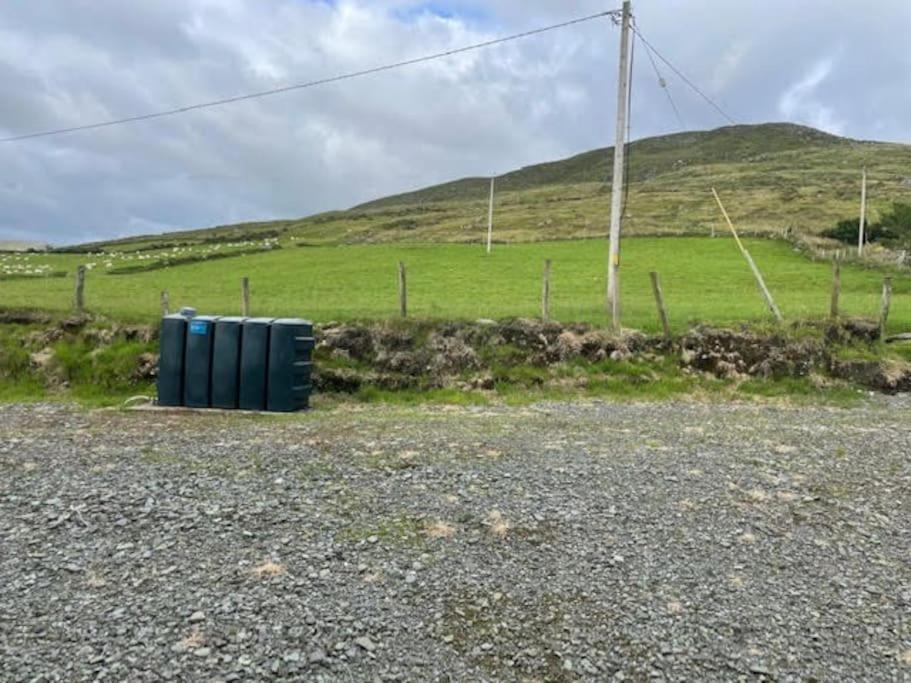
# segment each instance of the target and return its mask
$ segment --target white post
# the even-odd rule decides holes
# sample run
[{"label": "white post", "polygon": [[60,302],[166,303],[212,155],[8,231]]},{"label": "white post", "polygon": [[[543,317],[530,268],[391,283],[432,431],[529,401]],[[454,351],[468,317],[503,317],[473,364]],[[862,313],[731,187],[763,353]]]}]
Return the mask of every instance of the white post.
[{"label": "white post", "polygon": [[612,328],[616,333],[621,330],[620,310],[619,272],[620,260],[620,238],[624,175],[624,163],[629,70],[628,66],[631,5],[630,0],[625,0],[623,4],[616,125],[613,165],[608,273],[607,294],[607,302],[611,312]]},{"label": "white post", "polygon": [[487,244],[487,254],[490,254],[492,249],[492,236],[493,226],[494,204],[495,178],[491,176],[490,192],[488,221]]},{"label": "white post", "polygon": [[862,258],[865,238],[865,225],[866,203],[866,193],[867,177],[866,168],[864,165],[862,175],[861,211],[860,213],[858,243],[858,256]]}]

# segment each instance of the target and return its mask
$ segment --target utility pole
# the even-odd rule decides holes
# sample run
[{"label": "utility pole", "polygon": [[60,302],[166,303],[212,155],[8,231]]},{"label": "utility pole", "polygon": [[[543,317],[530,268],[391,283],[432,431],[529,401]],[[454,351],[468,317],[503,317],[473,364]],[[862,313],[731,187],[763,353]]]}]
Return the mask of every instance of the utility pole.
[{"label": "utility pole", "polygon": [[495,177],[491,177],[490,191],[487,238],[487,254],[490,254],[492,249],[492,241],[493,221],[494,205]]},{"label": "utility pole", "polygon": [[627,122],[629,67],[629,44],[631,9],[631,0],[625,0],[622,9],[622,18],[615,144],[614,148],[612,186],[607,295],[607,301],[610,311],[613,331],[617,333],[621,332],[619,274],[620,258],[620,240],[624,174],[625,139]]},{"label": "utility pole", "polygon": [[862,258],[865,239],[865,226],[866,204],[866,195],[867,177],[866,168],[864,165],[862,175],[862,182],[861,205],[859,224],[858,247],[858,256]]}]

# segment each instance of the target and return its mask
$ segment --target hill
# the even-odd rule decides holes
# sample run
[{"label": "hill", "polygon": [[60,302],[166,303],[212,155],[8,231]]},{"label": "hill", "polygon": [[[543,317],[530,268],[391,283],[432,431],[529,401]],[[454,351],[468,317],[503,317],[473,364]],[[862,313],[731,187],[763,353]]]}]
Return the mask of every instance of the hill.
[{"label": "hill", "polygon": [[[632,143],[630,147],[628,175],[633,183],[642,182],[689,167],[720,163],[749,163],[759,155],[780,153],[809,147],[842,146],[850,141],[814,129],[790,124],[766,124],[754,126],[732,126],[705,132],[690,132],[643,139]],[[573,185],[591,183],[611,183],[613,175],[613,147],[605,147],[558,161],[534,165],[497,177],[499,191],[522,191],[548,185]],[[468,178],[367,203],[356,208],[366,209],[406,204],[460,200],[473,200],[485,195],[489,188],[489,178]]]},{"label": "hill", "polygon": [[[788,228],[814,233],[832,226],[839,219],[858,213],[860,168],[866,163],[869,174],[869,200],[871,219],[893,201],[911,201],[911,145],[849,140],[795,124],[774,123],[725,127],[710,131],[681,133],[637,140],[630,145],[629,168],[630,185],[625,234],[706,234],[720,220],[709,189],[714,186],[721,193],[735,222],[745,231],[767,235]],[[350,209],[297,219],[235,225],[85,245],[81,248],[116,250],[226,242],[273,237],[285,243],[316,245],[406,241],[480,242],[486,233],[488,178],[465,178],[451,182],[377,200]],[[498,178],[495,239],[499,241],[532,241],[587,238],[605,234],[609,215],[612,147],[512,171]]]}]

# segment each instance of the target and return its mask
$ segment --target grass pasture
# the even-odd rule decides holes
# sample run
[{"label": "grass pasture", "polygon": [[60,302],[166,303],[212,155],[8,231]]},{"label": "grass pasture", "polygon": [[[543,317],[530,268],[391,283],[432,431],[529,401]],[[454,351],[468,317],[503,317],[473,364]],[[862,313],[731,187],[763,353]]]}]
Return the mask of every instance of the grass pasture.
[{"label": "grass pasture", "polygon": [[[191,304],[204,313],[239,314],[241,276],[251,279],[253,315],[296,315],[317,321],[390,318],[397,315],[397,261],[407,265],[409,314],[415,317],[473,319],[539,315],[543,260],[552,258],[551,309],[554,319],[607,324],[603,303],[607,246],[604,239],[497,245],[489,258],[478,244],[397,244],[296,247],[118,275],[96,268],[87,274],[86,306],[92,311],[123,320],[151,321],[158,317],[160,292],[168,289],[172,308]],[[695,320],[721,324],[769,319],[751,275],[732,239],[725,237],[638,237],[625,240],[621,275],[625,326],[655,331],[657,323],[648,274],[652,269],[660,272],[672,323],[678,330]],[[830,265],[810,261],[782,240],[751,239],[746,241],[786,319],[825,317],[828,311],[831,277]],[[73,271],[92,256],[72,254],[33,254],[21,256],[37,268],[69,272],[67,277],[0,280],[0,308],[65,311],[72,305]],[[842,309],[846,315],[877,316],[884,271],[845,265],[843,270]],[[904,331],[911,327],[911,285],[907,274],[895,273],[890,328]]]}]

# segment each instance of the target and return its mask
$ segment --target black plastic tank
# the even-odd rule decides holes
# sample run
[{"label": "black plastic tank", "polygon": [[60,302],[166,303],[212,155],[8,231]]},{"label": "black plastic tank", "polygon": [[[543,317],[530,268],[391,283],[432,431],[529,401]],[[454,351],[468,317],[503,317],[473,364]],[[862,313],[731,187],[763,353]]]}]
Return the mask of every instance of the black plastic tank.
[{"label": "black plastic tank", "polygon": [[158,404],[162,406],[183,406],[183,388],[186,336],[188,319],[184,315],[174,314],[166,316],[162,319],[160,337],[160,356],[158,368],[157,390],[158,394]]},{"label": "black plastic tank", "polygon": [[242,331],[238,404],[239,409],[260,411],[266,409],[270,330],[273,318],[251,318],[242,322]]},{"label": "black plastic tank", "polygon": [[267,410],[279,412],[291,412],[307,408],[311,391],[312,355],[314,347],[313,326],[311,322],[299,319],[277,319],[272,322],[269,355],[267,390]]},{"label": "black plastic tank", "polygon": [[211,396],[211,404],[212,408],[233,409],[238,408],[239,396],[240,364],[243,324],[247,318],[239,317],[221,317],[216,321],[215,326],[212,357]]},{"label": "black plastic tank", "polygon": [[187,322],[183,396],[185,406],[195,408],[208,408],[211,404],[211,391],[212,357],[215,325],[218,320],[218,316],[196,316]]}]

